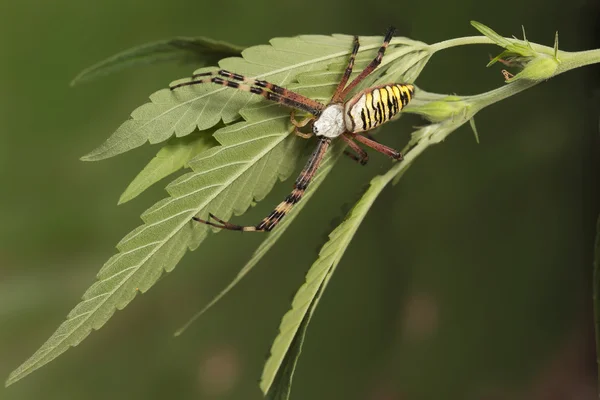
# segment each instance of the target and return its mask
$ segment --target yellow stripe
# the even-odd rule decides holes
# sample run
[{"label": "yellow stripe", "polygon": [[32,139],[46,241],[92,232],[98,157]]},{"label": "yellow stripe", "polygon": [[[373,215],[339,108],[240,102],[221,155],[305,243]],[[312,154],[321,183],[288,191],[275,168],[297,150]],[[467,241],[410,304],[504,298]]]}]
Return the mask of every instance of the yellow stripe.
[{"label": "yellow stripe", "polygon": [[402,103],[400,90],[398,85],[394,85],[392,88],[396,99],[397,99],[399,107],[399,109],[400,111],[403,107],[403,103]]},{"label": "yellow stripe", "polygon": [[406,86],[405,85],[401,85],[400,87],[401,93],[405,95],[406,100],[406,104],[411,100],[410,93],[410,92]]},{"label": "yellow stripe", "polygon": [[412,98],[411,95],[411,91],[410,91],[408,86],[405,86],[406,94],[407,94],[408,102],[410,102]]},{"label": "yellow stripe", "polygon": [[372,99],[371,107],[373,111],[374,122],[373,125],[375,126],[379,125],[380,121],[380,117],[378,108],[377,107],[379,100],[379,94],[375,91],[371,91],[372,96],[373,100]]},{"label": "yellow stripe", "polygon": [[374,125],[377,125],[381,123],[380,117],[381,117],[378,109],[378,105],[380,100],[380,95],[378,91],[373,89],[370,93],[372,94],[373,98],[372,104],[371,105],[373,110],[374,116]]},{"label": "yellow stripe", "polygon": [[388,98],[391,100],[389,100],[392,105],[392,109],[390,111],[390,118],[394,116],[398,111],[394,105],[394,95],[391,87],[390,86],[386,86],[385,89],[388,93]]},{"label": "yellow stripe", "polygon": [[383,114],[381,117],[382,123],[388,120],[389,110],[387,101],[388,99],[388,92],[384,88],[380,88],[379,91],[380,95],[380,99],[381,109]]}]

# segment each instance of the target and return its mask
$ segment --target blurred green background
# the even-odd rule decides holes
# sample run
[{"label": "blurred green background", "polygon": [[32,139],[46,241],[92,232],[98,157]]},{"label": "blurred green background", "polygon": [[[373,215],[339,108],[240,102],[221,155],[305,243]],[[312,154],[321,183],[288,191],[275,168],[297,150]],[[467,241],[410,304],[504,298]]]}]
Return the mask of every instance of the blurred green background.
[{"label": "blurred green background", "polygon": [[[293,399],[595,399],[595,361],[591,299],[591,265],[595,220],[598,213],[598,67],[588,67],[555,78],[481,112],[476,119],[482,143],[478,144],[466,126],[423,155],[398,184],[385,190],[359,230],[329,286],[312,321],[295,377]],[[56,330],[124,235],[139,225],[141,212],[164,196],[164,181],[134,201],[116,207],[120,193],[160,147],[150,145],[100,163],[84,163],[77,159],[101,143],[154,91],[192,72],[193,66],[164,65],[128,70],[73,89],[68,83],[82,69],[125,48],[164,38],[202,35],[246,46],[266,43],[271,37],[313,33],[382,34],[389,24],[397,25],[399,34],[430,43],[477,33],[468,23],[476,19],[506,36],[520,35],[522,23],[531,41],[552,46],[554,32],[559,29],[561,50],[582,50],[600,47],[600,9],[594,0],[498,2],[468,1],[278,1],[107,0],[100,2],[22,0],[2,3],[0,14],[0,119],[0,181],[0,376],[4,379]],[[261,241],[260,235],[221,234],[212,236],[195,253],[188,253],[178,268],[77,347],[10,388],[0,388],[1,399],[261,399],[257,382],[279,322],[333,224],[373,176],[388,170],[390,162],[375,153],[365,169],[344,158],[290,229],[247,279],[179,339],[171,334],[231,279]],[[469,46],[436,54],[416,84],[430,92],[474,94],[502,85],[500,67],[484,69],[494,46]],[[415,117],[385,127],[378,136],[387,144],[399,148],[407,142],[411,125],[423,124]],[[281,184],[242,221],[258,220],[289,191],[290,181]]]}]

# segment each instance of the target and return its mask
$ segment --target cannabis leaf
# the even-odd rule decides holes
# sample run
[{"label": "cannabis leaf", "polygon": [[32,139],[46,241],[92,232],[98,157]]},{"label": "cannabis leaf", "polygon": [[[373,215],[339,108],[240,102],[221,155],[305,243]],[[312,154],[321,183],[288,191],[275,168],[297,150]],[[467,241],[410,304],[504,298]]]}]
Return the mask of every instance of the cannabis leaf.
[{"label": "cannabis leaf", "polygon": [[[106,142],[81,159],[91,161],[108,158],[140,146],[147,142],[156,143],[165,141],[174,134],[179,137],[188,135],[196,129],[203,130],[211,128],[221,120],[227,125],[239,118],[239,110],[263,99],[252,94],[215,85],[198,85],[174,90],[162,89],[150,96],[151,101],[136,109],[132,114],[132,118],[124,122]],[[279,38],[271,40],[271,46],[254,46],[243,51],[243,58],[227,58],[219,62],[220,68],[236,72],[251,77],[268,80],[276,84],[288,87],[312,98],[321,99],[329,98],[335,85],[339,80],[344,63],[350,53],[352,37],[345,35],[323,36],[309,35],[292,38]],[[393,82],[403,69],[419,72],[428,56],[427,46],[423,43],[403,38],[394,38],[384,60],[384,67],[400,58],[407,57],[408,61],[390,72],[389,79]],[[360,58],[372,59],[381,42],[380,37],[361,37]],[[302,78],[297,75],[311,72],[317,75],[309,74]],[[209,71],[212,69],[199,69],[197,73]],[[329,64],[334,64],[332,68],[328,70]]]},{"label": "cannabis leaf", "polygon": [[187,166],[187,163],[201,152],[219,144],[212,137],[210,132],[203,132],[196,134],[192,134],[182,138],[172,138],[167,143],[133,180],[122,194],[119,200],[119,204],[124,203],[136,197],[150,186],[171,174]]},{"label": "cannabis leaf", "polygon": [[82,71],[71,81],[71,86],[90,81],[102,76],[115,72],[119,70],[145,64],[153,64],[161,62],[177,62],[195,65],[197,67],[212,65],[217,63],[219,59],[241,55],[243,47],[203,37],[175,37],[175,38],[149,43],[122,51]]},{"label": "cannabis leaf", "polygon": [[[253,201],[262,199],[271,189],[277,178],[284,179],[292,173],[305,142],[290,134],[289,110],[275,104],[255,103],[261,101],[260,97],[214,85],[200,85],[171,92],[168,88],[151,95],[151,102],[134,111],[132,119],[123,124],[109,140],[85,159],[92,160],[105,158],[136,147],[147,141],[157,143],[169,139],[173,133],[182,138],[197,129],[204,130],[212,128],[221,120],[228,125],[241,116],[245,121],[218,129],[213,136],[220,145],[201,152],[187,164],[191,171],[166,186],[170,197],[157,203],[142,215],[144,223],[124,238],[117,246],[119,253],[110,258],[97,275],[98,281],[83,295],[83,301],[72,310],[67,319],[36,353],[9,376],[7,384],[13,383],[52,360],[72,346],[77,345],[94,329],[100,329],[116,310],[124,308],[135,296],[138,291],[145,292],[154,284],[162,273],[171,271],[188,249],[195,250],[207,235],[208,226],[191,222],[193,216],[206,216],[209,211],[227,220],[233,213],[242,214]],[[252,76],[259,76],[287,86],[313,98],[328,99],[339,80],[352,44],[352,36],[306,36],[288,39],[274,39],[271,46],[259,46],[245,50],[242,58],[221,60],[221,67]],[[372,78],[392,80],[404,71],[414,77],[419,72],[428,56],[426,44],[396,37],[393,42],[385,62]],[[363,63],[374,57],[382,39],[378,37],[360,38],[363,45],[358,61]],[[263,252],[275,241],[276,237],[262,247]]]}]

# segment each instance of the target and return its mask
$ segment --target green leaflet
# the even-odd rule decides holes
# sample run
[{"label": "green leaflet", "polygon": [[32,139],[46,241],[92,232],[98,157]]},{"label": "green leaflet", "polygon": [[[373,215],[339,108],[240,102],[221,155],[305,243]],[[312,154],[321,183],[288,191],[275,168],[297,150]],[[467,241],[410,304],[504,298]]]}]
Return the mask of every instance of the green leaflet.
[{"label": "green leaflet", "polygon": [[203,152],[188,164],[193,171],[175,180],[167,187],[170,197],[157,203],[141,216],[145,223],[124,238],[118,245],[119,253],[110,258],[97,275],[98,281],[87,290],[82,301],[68,314],[67,319],[35,354],[9,376],[7,385],[11,384],[51,361],[72,346],[79,344],[92,330],[101,328],[117,309],[122,309],[134,298],[138,291],[145,292],[153,285],[164,271],[170,272],[188,249],[195,249],[207,235],[208,226],[190,221],[193,215],[206,215],[209,210],[229,220],[232,212],[240,214],[246,210],[253,199],[262,199],[271,189],[278,178],[282,179],[290,175],[294,169],[303,140],[289,134],[289,113],[277,107],[267,107],[243,112],[247,121],[223,128],[214,135],[221,145]]},{"label": "green leaflet", "polygon": [[197,67],[217,64],[219,59],[241,55],[243,47],[203,37],[175,37],[175,38],[148,43],[122,51],[85,69],[72,80],[71,86],[90,81],[123,69],[141,65],[163,62],[176,62],[193,64]]},{"label": "green leaflet", "polygon": [[[147,142],[154,144],[165,141],[174,134],[178,137],[186,136],[196,129],[203,130],[209,129],[220,121],[228,124],[239,118],[239,109],[264,100],[259,96],[213,84],[204,84],[175,90],[161,89],[150,96],[151,101],[136,109],[131,115],[106,142],[81,159],[88,161],[96,161],[117,155],[140,146]],[[236,72],[251,77],[261,78],[297,91],[311,98],[326,99],[330,96],[343,70],[341,66],[346,61],[351,49],[352,36],[343,35],[325,36],[306,35],[293,38],[278,38],[271,40],[271,44],[248,48],[242,52],[243,58],[227,58],[219,62],[220,68]],[[394,73],[386,77],[391,82],[408,70],[407,81],[413,81],[430,55],[427,46],[423,43],[404,38],[394,38],[383,62]],[[381,37],[361,37],[360,57],[373,57],[381,44]],[[328,70],[338,73],[316,83],[312,81],[299,83],[296,77],[302,73],[327,71],[330,64],[334,64],[336,69]],[[211,69],[201,69],[195,72],[205,72]]]},{"label": "green leaflet", "polygon": [[[290,343],[287,351],[281,363],[281,367],[277,369],[272,385],[268,388],[268,392],[265,393],[266,387],[263,387],[263,382],[261,379],[261,389],[268,400],[287,400],[290,398],[293,376],[297,364],[300,356],[307,328],[311,318],[325,288],[326,283],[322,282],[311,302],[298,328]],[[264,376],[265,370],[263,370],[263,378]]]},{"label": "green leaflet", "polygon": [[331,171],[334,165],[340,157],[344,148],[343,143],[338,142],[326,155],[320,167],[308,188],[303,198],[286,216],[273,232],[270,233],[253,254],[251,258],[228,285],[204,307],[191,318],[179,329],[175,332],[174,336],[179,336],[193,323],[227,294],[250,272],[268,251],[279,239],[300,212],[308,202],[312,196]]},{"label": "green leaflet", "polygon": [[321,250],[318,258],[308,271],[305,282],[300,288],[293,299],[291,309],[283,316],[279,329],[279,334],[274,341],[271,348],[271,354],[264,367],[260,384],[261,389],[269,400],[287,400],[290,394],[293,375],[301,350],[308,325],[318,303],[334,271],[361,223],[374,202],[386,185],[396,177],[403,174],[417,157],[429,146],[440,141],[439,135],[444,137],[466,121],[455,123],[446,128],[433,124],[414,132],[412,140],[415,145],[402,162],[394,164],[386,174],[373,178],[368,189],[350,212],[347,218],[330,233],[328,241]]},{"label": "green leaflet", "polygon": [[212,137],[209,132],[196,133],[183,138],[172,138],[169,141],[132,181],[120,197],[119,204],[124,203],[136,197],[150,186],[171,174],[185,167],[189,161],[201,152],[219,144]]},{"label": "green leaflet", "polygon": [[260,384],[261,389],[269,399],[287,399],[291,388],[291,382],[293,374],[301,349],[308,323],[331,276],[363,219],[385,184],[379,175],[372,181],[369,189],[354,207],[345,221],[332,231],[329,240],[323,247],[316,262],[312,265],[306,276],[306,282],[300,287],[293,300],[291,309],[285,314],[280,325],[280,333],[273,343],[270,357],[265,364]]}]

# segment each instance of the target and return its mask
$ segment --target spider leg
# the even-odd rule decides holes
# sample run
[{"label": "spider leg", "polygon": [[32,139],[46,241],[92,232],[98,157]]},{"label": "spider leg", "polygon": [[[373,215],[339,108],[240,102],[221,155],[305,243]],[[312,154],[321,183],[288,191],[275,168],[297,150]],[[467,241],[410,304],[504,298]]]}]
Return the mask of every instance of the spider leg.
[{"label": "spider leg", "polygon": [[504,69],[500,71],[501,72],[506,80],[508,80],[514,77],[514,74],[513,74],[508,71]]},{"label": "spider leg", "polygon": [[372,135],[367,132],[362,132],[361,134],[367,138],[373,141],[374,142],[378,143]]},{"label": "spider leg", "polygon": [[297,127],[294,127],[294,129],[293,133],[301,138],[305,139],[309,139],[315,134],[311,133],[304,133],[300,131]]},{"label": "spider leg", "polygon": [[347,145],[357,154],[354,154],[348,151],[344,151],[345,155],[362,165],[366,165],[369,159],[367,152],[365,151],[352,140],[352,136],[346,133],[345,133],[340,136],[345,143],[346,141]]},{"label": "spider leg", "polygon": [[401,153],[394,149],[379,143],[373,140],[361,135],[353,135],[353,139],[359,142],[364,144],[369,147],[395,160],[402,160],[403,156]]},{"label": "spider leg", "polygon": [[294,134],[300,137],[300,138],[307,139],[311,138],[313,135],[313,133],[304,133],[300,131],[299,131],[297,127],[295,127],[294,130]]},{"label": "spider leg", "polygon": [[295,110],[292,110],[291,114],[290,115],[290,119],[291,123],[294,125],[294,134],[302,138],[307,139],[311,138],[314,134],[312,132],[310,133],[304,133],[299,130],[299,128],[301,128],[305,126],[309,123],[314,120],[314,117],[309,116],[298,122],[295,118]]},{"label": "spider leg", "polygon": [[242,75],[224,70],[220,70],[216,72],[212,72],[196,74],[192,75],[192,79],[195,79],[199,77],[203,77],[219,75],[226,78],[243,82],[248,84],[248,85],[260,87],[281,95],[284,97],[310,105],[317,109],[324,108],[324,105],[319,102],[277,85],[267,81],[246,77]]},{"label": "spider leg", "polygon": [[292,110],[290,116],[290,120],[292,124],[296,127],[301,128],[305,126],[316,118],[313,118],[315,117],[309,116],[298,122],[295,118],[295,111],[297,110]]},{"label": "spider leg", "polygon": [[266,217],[257,226],[244,226],[232,224],[217,217],[209,213],[210,218],[214,219],[217,223],[195,217],[192,217],[195,221],[219,228],[229,230],[252,231],[270,231],[281,221],[294,205],[300,201],[306,189],[310,183],[322,161],[325,154],[328,149],[331,142],[331,138],[321,138],[316,148],[307,162],[307,163],[295,182],[293,191]]},{"label": "spider leg", "polygon": [[339,100],[341,101],[347,96],[350,91],[370,74],[377,68],[381,62],[385,52],[392,38],[395,31],[395,27],[390,27],[387,32],[385,36],[384,41],[378,52],[377,56],[339,95]]},{"label": "spider leg", "polygon": [[338,85],[334,94],[331,100],[332,104],[333,103],[341,102],[341,94],[348,81],[353,69],[355,61],[356,56],[360,46],[359,40],[358,36],[354,36],[353,45],[353,49],[349,59],[347,67],[341,80]]},{"label": "spider leg", "polygon": [[[266,81],[249,78],[224,70],[209,72],[192,75],[192,81],[184,82],[169,87],[171,91],[181,87],[207,83],[212,83],[225,86],[260,95],[269,100],[277,102],[287,106],[306,111],[314,115],[318,115],[326,107],[322,103]],[[243,83],[235,82],[236,80]]]}]

